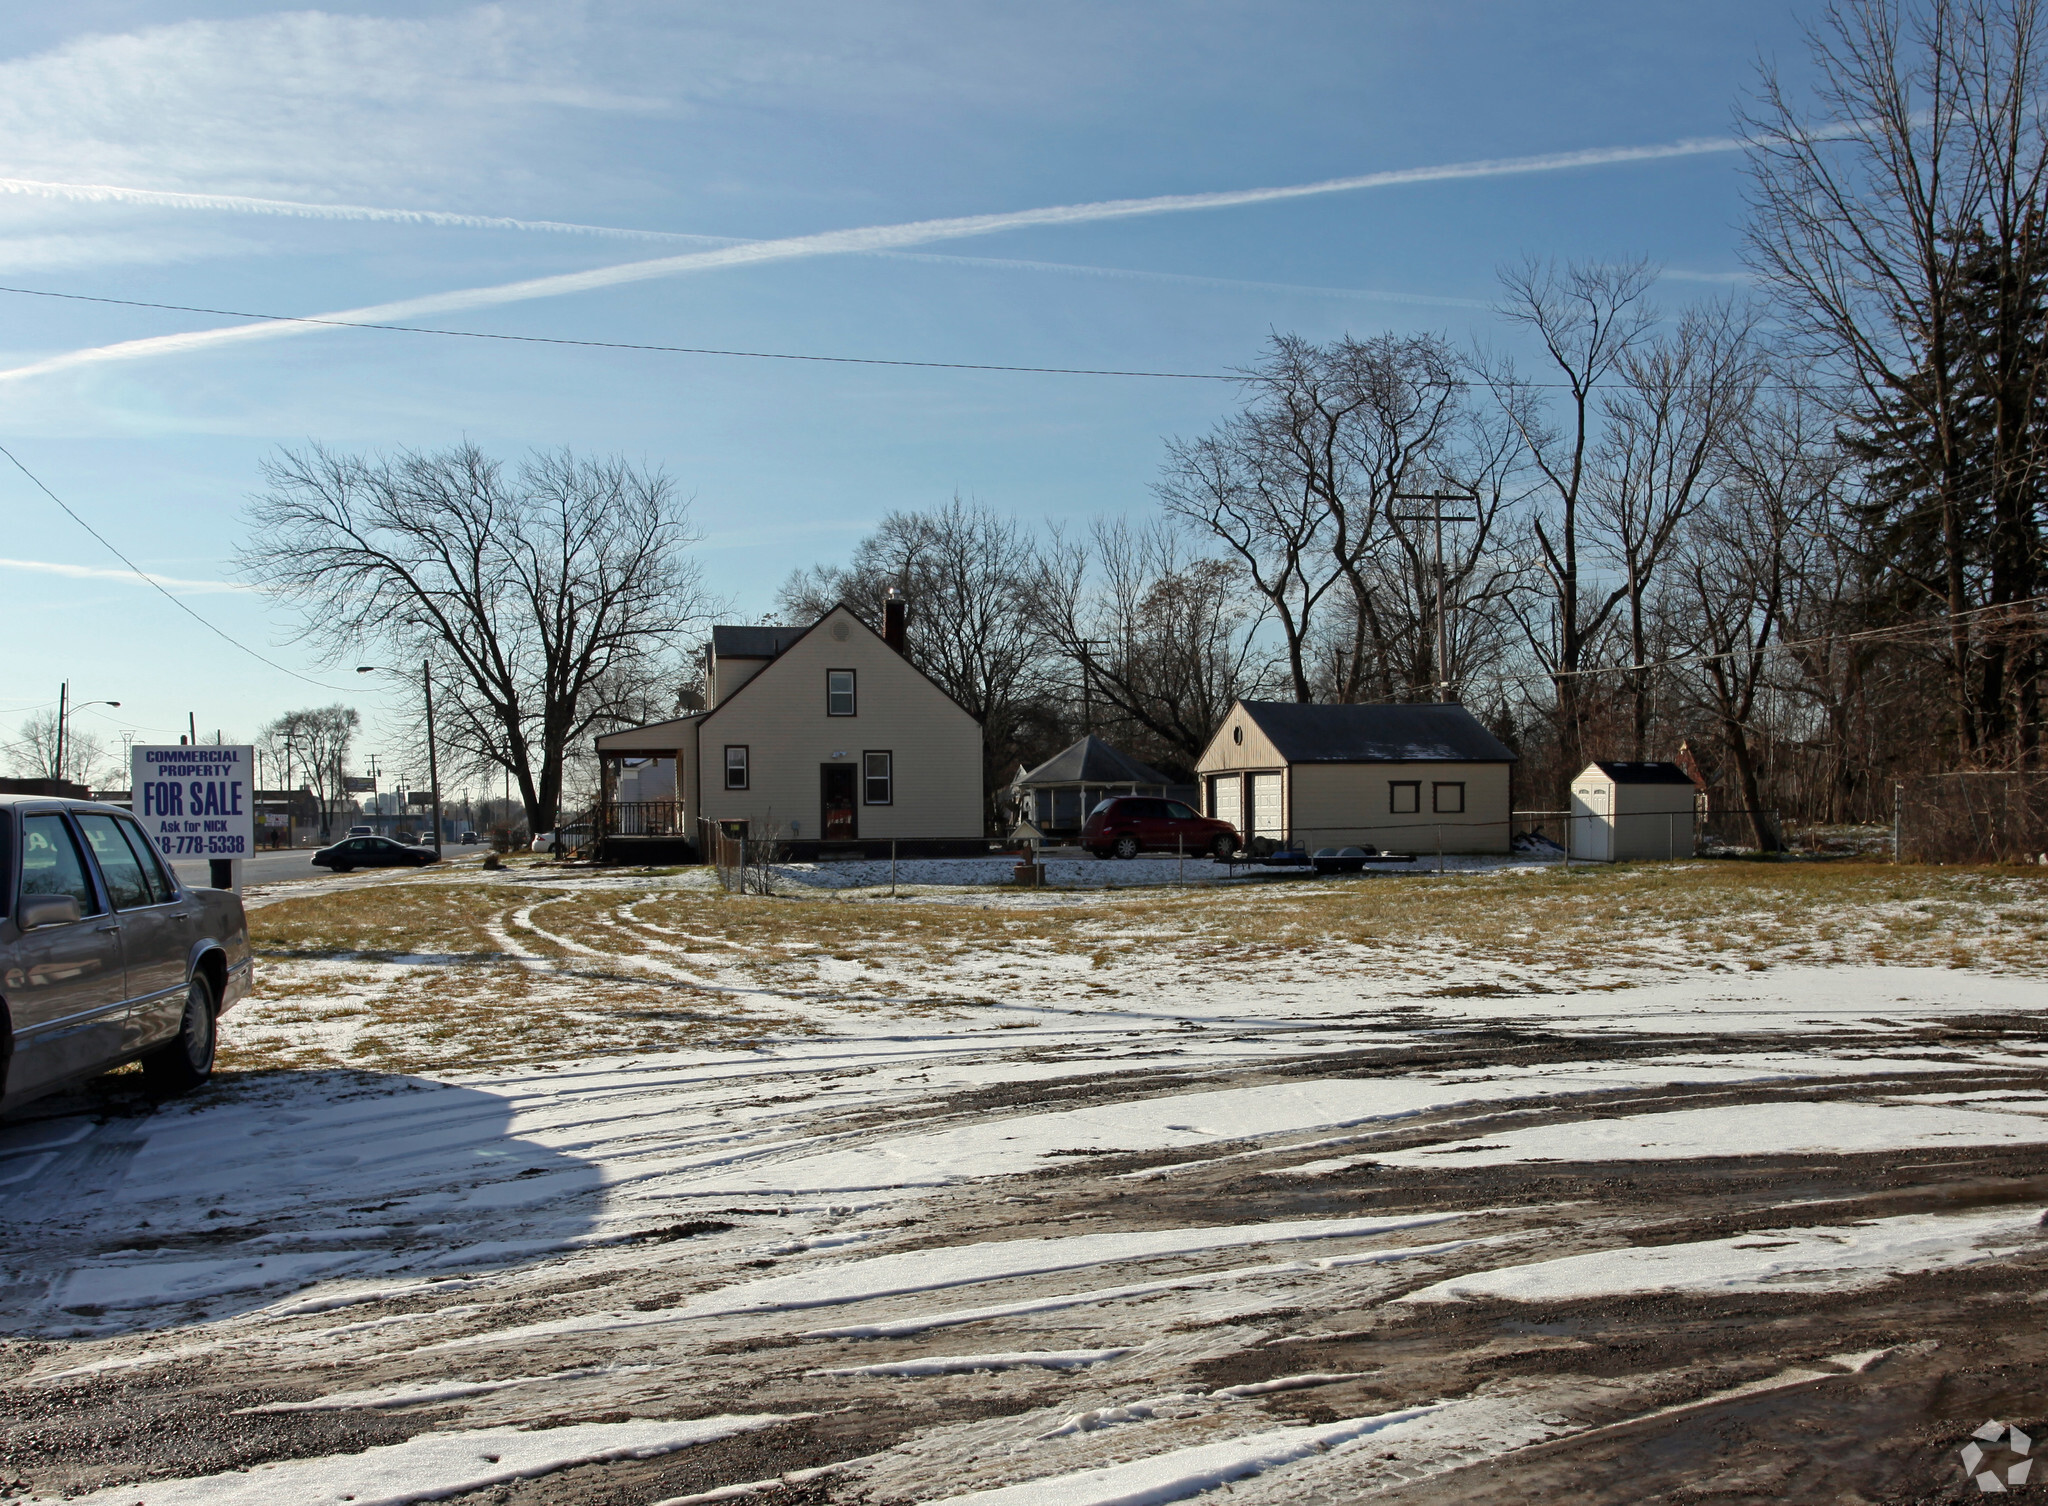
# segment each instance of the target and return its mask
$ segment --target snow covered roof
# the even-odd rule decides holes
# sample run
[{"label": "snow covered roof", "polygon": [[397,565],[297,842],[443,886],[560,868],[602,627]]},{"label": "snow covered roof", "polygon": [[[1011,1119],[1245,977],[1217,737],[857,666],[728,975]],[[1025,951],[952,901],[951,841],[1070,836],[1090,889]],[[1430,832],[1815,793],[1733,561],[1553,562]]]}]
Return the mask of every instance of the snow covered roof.
[{"label": "snow covered roof", "polygon": [[1170,782],[1164,775],[1090,734],[1035,768],[1019,774],[1012,783],[1022,786],[1042,786],[1068,784],[1165,786]]},{"label": "snow covered roof", "polygon": [[1413,762],[1430,761],[1483,763],[1516,761],[1516,756],[1463,707],[1454,703],[1321,705],[1244,700],[1243,710],[1289,763]]},{"label": "snow covered roof", "polygon": [[1662,785],[1676,784],[1694,785],[1695,781],[1678,764],[1670,762],[1645,761],[1595,760],[1590,767],[1599,771],[1617,784]]}]

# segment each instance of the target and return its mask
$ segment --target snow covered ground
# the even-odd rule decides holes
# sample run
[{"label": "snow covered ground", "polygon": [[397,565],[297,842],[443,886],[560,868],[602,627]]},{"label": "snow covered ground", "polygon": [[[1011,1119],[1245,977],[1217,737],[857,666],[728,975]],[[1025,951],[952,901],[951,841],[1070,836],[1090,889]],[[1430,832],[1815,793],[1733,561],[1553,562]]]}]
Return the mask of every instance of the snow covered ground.
[{"label": "snow covered ground", "polygon": [[[784,874],[791,898],[715,896],[705,875],[436,874],[293,889],[261,912],[264,992],[224,1021],[237,1068],[191,1099],[150,1110],[106,1085],[0,1128],[9,1224],[0,1251],[2,1501],[682,1501],[746,1486],[760,1499],[1035,1502],[1344,1500],[1376,1490],[1455,1491],[1477,1461],[1543,1461],[1575,1439],[1591,1460],[1629,1417],[1672,1428],[1735,1397],[1848,1396],[1880,1376],[1944,1363],[1929,1293],[1962,1314],[1981,1289],[2023,1304],[2048,1284],[2048,1050],[2036,880],[1827,899],[1748,896],[1586,961],[1587,940],[1654,880],[1478,865],[1461,874],[1124,894],[982,890],[932,881],[893,902],[844,871]],[[1730,1348],[1698,1304],[1771,1304],[1775,1349]],[[1623,1312],[1672,1315],[1628,1363],[1594,1356]],[[1887,945],[1942,929],[1941,966],[1902,966]]]}]

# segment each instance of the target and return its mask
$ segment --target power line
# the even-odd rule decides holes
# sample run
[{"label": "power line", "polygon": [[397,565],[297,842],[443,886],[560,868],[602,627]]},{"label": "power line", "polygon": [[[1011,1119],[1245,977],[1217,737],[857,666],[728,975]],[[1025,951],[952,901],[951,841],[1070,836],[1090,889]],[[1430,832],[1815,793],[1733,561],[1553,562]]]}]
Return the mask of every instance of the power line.
[{"label": "power line", "polygon": [[4,445],[0,445],[0,453],[68,516],[125,565],[132,572],[197,623],[238,650],[274,670],[323,689],[341,691],[348,688],[326,684],[270,660],[195,612],[136,564],[51,490]]},{"label": "power line", "polygon": [[705,348],[560,337],[533,336],[242,311],[0,286],[2,293],[273,322],[434,335],[457,338],[600,349],[747,358],[799,362],[974,371],[1240,382],[1247,378],[1236,374],[1056,367],[839,356],[717,348]]}]

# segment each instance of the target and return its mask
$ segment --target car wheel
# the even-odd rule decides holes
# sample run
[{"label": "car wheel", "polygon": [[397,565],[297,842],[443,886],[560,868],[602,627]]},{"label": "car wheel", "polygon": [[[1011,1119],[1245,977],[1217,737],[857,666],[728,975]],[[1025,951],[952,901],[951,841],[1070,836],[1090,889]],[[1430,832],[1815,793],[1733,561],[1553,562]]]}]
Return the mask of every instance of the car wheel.
[{"label": "car wheel", "polygon": [[1118,837],[1113,845],[1113,852],[1116,858],[1125,860],[1136,859],[1141,849],[1141,845],[1138,839],[1131,834]]},{"label": "car wheel", "polygon": [[346,874],[352,871],[354,865],[345,863],[336,863],[331,866],[331,871],[336,874]]},{"label": "car wheel", "polygon": [[215,999],[210,981],[203,974],[194,976],[189,985],[185,1007],[177,1037],[141,1058],[148,1090],[159,1096],[175,1096],[204,1084],[212,1074],[217,1043]]},{"label": "car wheel", "polygon": [[1212,841],[1210,850],[1217,860],[1227,860],[1234,856],[1238,846],[1237,838],[1228,834],[1220,834]]}]

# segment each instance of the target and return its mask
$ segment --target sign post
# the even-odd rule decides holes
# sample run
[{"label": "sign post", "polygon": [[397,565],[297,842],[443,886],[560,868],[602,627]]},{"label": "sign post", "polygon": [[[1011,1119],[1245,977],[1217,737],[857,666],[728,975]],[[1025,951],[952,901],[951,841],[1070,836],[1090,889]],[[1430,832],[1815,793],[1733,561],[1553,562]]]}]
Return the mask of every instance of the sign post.
[{"label": "sign post", "polygon": [[162,855],[171,860],[204,858],[211,864],[211,887],[241,891],[241,859],[253,849],[256,795],[253,746],[133,746],[131,754],[132,811]]}]

